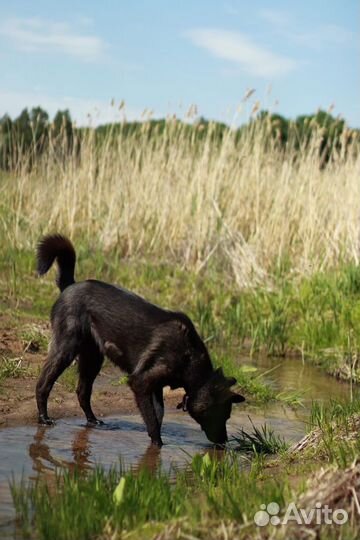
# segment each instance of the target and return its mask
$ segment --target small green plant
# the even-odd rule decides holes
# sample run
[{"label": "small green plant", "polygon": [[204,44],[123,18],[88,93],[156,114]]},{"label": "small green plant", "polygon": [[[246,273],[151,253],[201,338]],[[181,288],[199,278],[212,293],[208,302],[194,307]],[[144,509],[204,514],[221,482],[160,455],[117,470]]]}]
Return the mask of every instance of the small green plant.
[{"label": "small green plant", "polygon": [[240,431],[237,435],[233,437],[233,440],[239,444],[238,450],[245,452],[251,452],[257,454],[276,454],[285,452],[288,448],[288,445],[284,439],[273,431],[274,430],[265,424],[259,428],[254,425],[250,418],[253,429],[253,433],[249,433],[242,429]]},{"label": "small green plant", "polygon": [[300,407],[304,407],[304,395],[305,391],[301,390],[286,390],[288,391],[283,391],[276,394],[275,399],[282,402],[287,405],[294,408]]},{"label": "small green plant", "polygon": [[22,366],[23,359],[22,357],[18,358],[12,358],[2,357],[0,360],[0,385],[6,378],[18,378],[23,376],[27,374],[28,369]]},{"label": "small green plant", "polygon": [[34,352],[46,351],[48,344],[48,340],[49,338],[47,334],[39,325],[31,324],[24,328],[21,334],[21,338],[24,345],[25,351]]},{"label": "small green plant", "polygon": [[313,402],[309,422],[309,435],[305,438],[302,450],[302,455],[310,455],[314,458],[326,459],[328,462],[335,463],[340,467],[348,466],[358,458],[360,451],[360,443],[358,435],[360,424],[360,399],[341,402],[332,400],[328,404]]},{"label": "small green plant", "polygon": [[127,375],[122,375],[117,381],[113,381],[111,384],[114,386],[119,386],[126,385],[128,382],[129,376]]}]

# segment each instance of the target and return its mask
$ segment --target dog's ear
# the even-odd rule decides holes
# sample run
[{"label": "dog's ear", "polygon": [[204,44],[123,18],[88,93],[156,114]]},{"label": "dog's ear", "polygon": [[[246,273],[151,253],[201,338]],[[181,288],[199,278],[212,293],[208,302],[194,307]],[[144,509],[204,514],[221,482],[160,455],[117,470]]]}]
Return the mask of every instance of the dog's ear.
[{"label": "dog's ear", "polygon": [[223,386],[226,387],[230,387],[236,384],[237,380],[233,377],[226,377],[224,374],[222,367],[220,367],[215,370],[214,379]]},{"label": "dog's ear", "polygon": [[218,394],[218,400],[217,398],[218,403],[223,403],[229,401],[232,403],[240,403],[245,401],[245,398],[241,395],[235,392],[229,391],[229,389],[224,389],[223,391]]},{"label": "dog's ear", "polygon": [[234,403],[240,403],[245,401],[245,397],[237,393],[233,392],[231,392],[231,402]]},{"label": "dog's ear", "polygon": [[237,382],[236,378],[232,377],[226,377],[226,383],[227,387],[230,387],[236,384]]},{"label": "dog's ear", "polygon": [[223,377],[221,381],[217,386],[217,402],[222,403],[229,400],[233,403],[239,403],[245,401],[245,398],[241,395],[237,393],[230,390],[230,387],[234,385],[238,381],[233,377]]},{"label": "dog's ear", "polygon": [[221,392],[224,389],[228,389],[235,384],[236,384],[237,380],[233,377],[226,377],[223,372],[222,368],[221,367],[216,369],[213,378],[213,380],[216,385]]}]

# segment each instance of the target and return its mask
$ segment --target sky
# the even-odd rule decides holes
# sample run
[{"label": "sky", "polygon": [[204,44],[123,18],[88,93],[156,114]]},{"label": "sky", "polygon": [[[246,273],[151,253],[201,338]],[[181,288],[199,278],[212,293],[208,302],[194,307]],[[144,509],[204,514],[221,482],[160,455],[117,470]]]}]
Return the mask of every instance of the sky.
[{"label": "sky", "polygon": [[[39,0],[2,0],[0,5],[0,117],[7,112],[14,118],[23,108],[40,105],[53,116],[56,110],[68,108],[78,124],[98,124],[123,118],[140,119],[147,115],[158,117],[175,114],[183,118],[193,103],[199,116],[231,123],[242,123],[257,106],[293,118],[300,114],[310,114],[321,108],[343,117],[351,127],[360,127],[360,2],[356,0],[305,0],[300,1],[262,0],[117,0],[64,0],[60,2]],[[250,90],[255,90],[247,101],[243,98]]]}]

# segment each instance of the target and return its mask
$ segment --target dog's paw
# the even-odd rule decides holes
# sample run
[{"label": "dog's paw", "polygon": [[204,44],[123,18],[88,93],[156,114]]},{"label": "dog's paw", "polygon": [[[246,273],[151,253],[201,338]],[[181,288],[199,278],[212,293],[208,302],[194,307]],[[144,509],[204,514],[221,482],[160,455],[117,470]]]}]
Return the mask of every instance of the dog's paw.
[{"label": "dog's paw", "polygon": [[41,415],[38,418],[38,423],[42,425],[52,426],[55,425],[56,421],[51,418],[47,416]]},{"label": "dog's paw", "polygon": [[92,419],[87,419],[87,427],[89,427],[102,426],[106,424],[103,421],[96,418]]},{"label": "dog's paw", "polygon": [[153,439],[151,440],[151,444],[156,447],[161,448],[163,446],[163,442],[162,442],[161,438],[159,439]]}]

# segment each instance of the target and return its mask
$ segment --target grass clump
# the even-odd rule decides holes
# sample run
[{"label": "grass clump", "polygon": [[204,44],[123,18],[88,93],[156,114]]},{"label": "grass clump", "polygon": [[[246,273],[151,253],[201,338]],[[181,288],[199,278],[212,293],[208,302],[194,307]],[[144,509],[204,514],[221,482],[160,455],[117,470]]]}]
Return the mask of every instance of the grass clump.
[{"label": "grass clump", "polygon": [[347,467],[360,456],[360,443],[358,434],[360,429],[360,399],[357,398],[352,401],[341,402],[332,400],[327,404],[323,404],[314,402],[312,406],[309,422],[309,433],[298,443],[291,448],[290,455],[292,459],[303,459],[332,463],[341,468]]},{"label": "grass clump", "polygon": [[33,323],[26,326],[21,332],[21,339],[23,343],[24,347],[24,351],[35,352],[44,352],[47,350],[49,339],[49,333],[44,331],[42,327]]},{"label": "grass clump", "polygon": [[256,454],[272,455],[276,454],[283,453],[288,449],[288,445],[283,438],[275,433],[273,429],[265,424],[259,428],[255,426],[250,419],[253,428],[253,432],[249,433],[242,429],[232,439],[239,445],[238,450],[242,452],[248,452]]},{"label": "grass clump", "polygon": [[22,357],[18,358],[8,358],[4,356],[0,358],[0,386],[7,378],[18,378],[23,376],[27,374],[28,370],[22,364],[23,360]]}]

